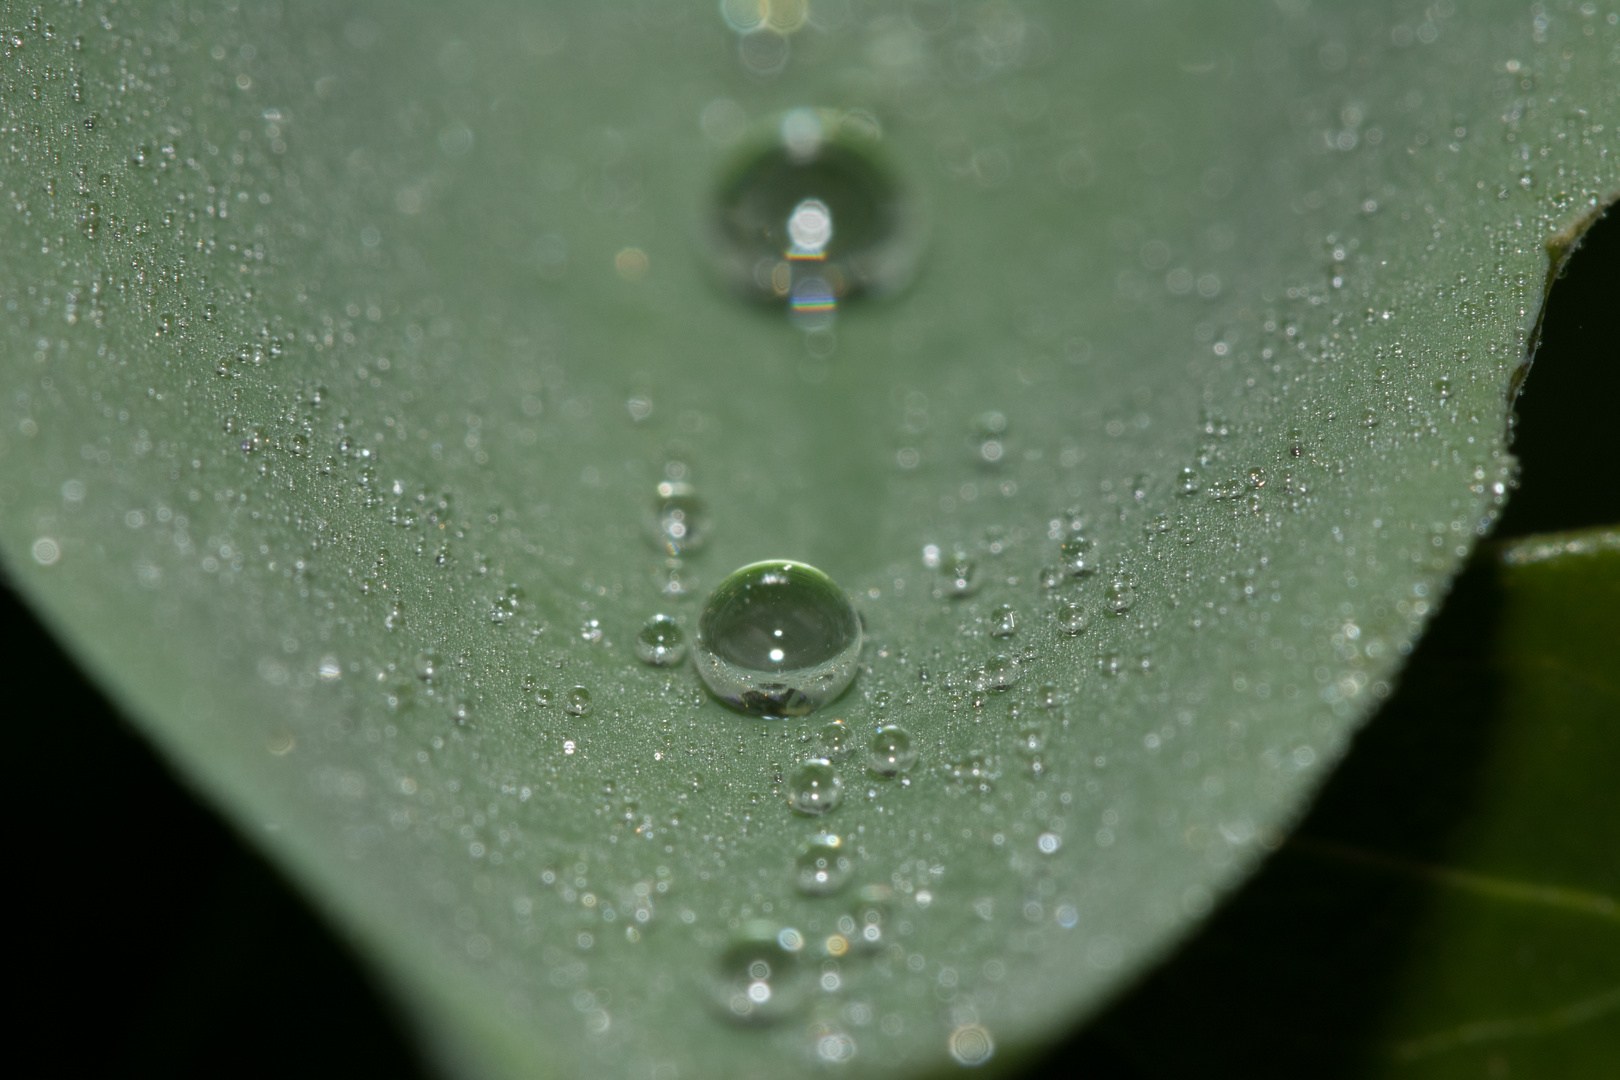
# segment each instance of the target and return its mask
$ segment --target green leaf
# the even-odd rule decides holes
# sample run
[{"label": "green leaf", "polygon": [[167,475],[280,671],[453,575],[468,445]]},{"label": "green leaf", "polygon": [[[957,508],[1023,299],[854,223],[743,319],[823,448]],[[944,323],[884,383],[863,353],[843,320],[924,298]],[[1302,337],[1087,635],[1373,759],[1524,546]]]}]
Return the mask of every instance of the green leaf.
[{"label": "green leaf", "polygon": [[[1600,1075],[1619,1050],[1612,1017],[1620,1007],[1620,880],[1612,854],[1620,840],[1612,783],[1620,694],[1609,671],[1620,625],[1620,534],[1612,528],[1533,537],[1482,551],[1403,679],[1400,693],[1358,740],[1357,751],[1277,858],[1182,956],[1101,1020],[1098,1036],[1150,1076],[1183,1076],[1192,1065],[1219,1073],[1332,1074],[1373,1076]],[[1169,1016],[1177,1038],[1163,1037]]]},{"label": "green leaf", "polygon": [[[1495,514],[1514,466],[1503,445],[1507,392],[1532,335],[1549,270],[1620,182],[1613,149],[1616,27],[1600,15],[1435,10],[1424,17],[1164,4],[1150,12],[997,6],[955,14],[818,7],[815,22],[738,39],[712,5],[628,9],[291,6],[239,11],[8,9],[4,377],[10,414],[0,434],[0,537],[22,588],[170,757],[283,864],[392,976],[447,1065],[492,1074],[795,1072],[850,1054],[863,1073],[1009,1059],[1102,1002],[1178,940],[1273,846],[1379,697],[1455,569]],[[838,311],[836,347],[716,288],[698,235],[739,115],[761,123],[804,104],[871,118],[932,236],[909,290]],[[751,720],[708,700],[691,674],[642,666],[630,645],[643,620],[662,609],[694,629],[701,596],[735,566],[773,556],[812,561],[856,596],[868,638],[855,687],[809,723]],[[783,783],[832,715],[859,733],[899,722],[923,752],[907,777],[886,780],[844,763],[845,805],[813,823],[787,809]],[[758,1031],[726,1025],[717,965],[762,924],[796,930],[803,1005]],[[691,479],[715,521],[707,549],[672,562],[644,535],[657,481]],[[817,828],[835,829],[855,856],[854,883],[832,898],[799,894],[792,861]],[[1067,635],[1040,571],[1055,562],[1076,508],[1103,568],[1055,589],[1089,624]],[[979,589],[957,598],[924,551],[974,560]],[[1004,603],[1018,615],[1012,639],[990,636]]]}]

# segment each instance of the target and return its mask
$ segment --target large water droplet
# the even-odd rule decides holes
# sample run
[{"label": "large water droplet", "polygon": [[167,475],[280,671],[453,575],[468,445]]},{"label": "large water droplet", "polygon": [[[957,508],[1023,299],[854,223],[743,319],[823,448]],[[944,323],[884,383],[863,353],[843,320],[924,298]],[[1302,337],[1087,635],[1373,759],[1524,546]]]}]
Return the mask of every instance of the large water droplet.
[{"label": "large water droplet", "polygon": [[673,666],[679,664],[687,654],[687,646],[684,633],[674,619],[668,615],[658,614],[648,619],[639,632],[635,642],[637,657],[645,663],[655,666]]},{"label": "large water droplet", "polygon": [[592,708],[591,696],[589,690],[582,686],[576,686],[569,690],[566,695],[565,712],[571,716],[584,717],[590,715]]},{"label": "large water droplet", "polygon": [[797,767],[788,779],[787,801],[793,809],[805,814],[817,816],[830,812],[842,802],[843,786],[841,777],[831,762],[822,758],[808,760]]},{"label": "large water droplet", "polygon": [[840,837],[834,834],[822,833],[812,838],[795,861],[795,881],[801,892],[813,896],[827,896],[837,892],[848,882],[853,871],[853,862]]},{"label": "large water droplet", "polygon": [[1009,605],[1004,604],[997,607],[991,614],[990,619],[989,632],[992,637],[999,638],[1008,638],[1016,634],[1018,619],[1016,611]]},{"label": "large water droplet", "polygon": [[774,560],[748,565],[728,576],[711,595],[698,621],[696,662],[700,676],[714,695],[736,708],[771,717],[804,715],[839,696],[856,675],[862,640],[860,621],[846,594],[825,574],[803,563]]},{"label": "large water droplet", "polygon": [[727,1019],[746,1024],[770,1024],[792,1014],[803,1004],[803,973],[797,954],[804,944],[797,930],[777,928],[767,923],[755,921],[747,924],[738,938],[721,953],[712,976],[711,993],[715,1004]]},{"label": "large water droplet", "polygon": [[894,776],[909,770],[918,759],[918,753],[908,732],[900,726],[891,724],[881,727],[875,734],[869,744],[868,767],[874,772],[884,776]]},{"label": "large water droplet", "polygon": [[861,294],[888,293],[903,287],[913,275],[924,236],[921,215],[879,153],[879,131],[870,118],[828,110],[796,109],[742,153],[718,185],[708,227],[710,254],[723,281],[740,296],[767,303],[787,303],[799,319],[830,313],[834,304]]}]

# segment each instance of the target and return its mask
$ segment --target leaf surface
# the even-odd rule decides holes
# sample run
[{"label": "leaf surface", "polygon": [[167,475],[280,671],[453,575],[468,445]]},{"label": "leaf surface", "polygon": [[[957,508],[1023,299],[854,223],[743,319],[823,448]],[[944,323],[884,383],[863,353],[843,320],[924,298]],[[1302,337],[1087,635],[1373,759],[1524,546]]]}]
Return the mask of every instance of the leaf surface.
[{"label": "leaf surface", "polygon": [[[1502,441],[1508,390],[1529,345],[1551,265],[1620,183],[1613,151],[1617,28],[1601,14],[1277,9],[993,7],[940,11],[827,7],[777,41],[734,34],[708,5],[589,9],[422,5],[191,12],[166,5],[7,11],[4,379],[10,416],[0,435],[0,536],[20,584],[158,743],[391,970],[447,1063],[492,1074],[784,1073],[837,1061],[873,1074],[1016,1056],[1101,1001],[1183,935],[1279,838],[1389,680],[1513,475]],[[881,126],[885,151],[931,229],[918,278],[899,296],[841,307],[834,348],[717,287],[697,237],[738,128],[808,104]],[[713,703],[688,671],[647,668],[631,647],[642,620],[662,610],[694,629],[702,595],[734,567],[769,556],[810,560],[855,597],[868,637],[854,689],[809,721],[755,721]],[[844,805],[815,822],[790,812],[783,787],[835,715],[863,739],[882,722],[904,724],[922,751],[907,777],[886,780],[844,761]],[[763,922],[797,950],[770,978],[782,1018],[739,1031],[716,966]],[[656,483],[692,481],[715,522],[707,547],[674,563],[645,536]],[[825,827],[854,854],[854,881],[834,897],[801,896],[792,879],[800,844]],[[1043,587],[1078,516],[1101,569]],[[932,550],[972,560],[977,591],[954,598]],[[780,74],[749,74],[761,44],[788,49]],[[1068,601],[1087,615],[1077,636],[1056,619]]]}]

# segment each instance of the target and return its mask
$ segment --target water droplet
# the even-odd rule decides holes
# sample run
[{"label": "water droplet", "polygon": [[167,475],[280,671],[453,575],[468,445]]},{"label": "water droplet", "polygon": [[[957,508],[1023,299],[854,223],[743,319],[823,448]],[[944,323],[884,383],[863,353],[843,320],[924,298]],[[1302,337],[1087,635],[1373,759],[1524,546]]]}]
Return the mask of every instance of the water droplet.
[{"label": "water droplet", "polygon": [[842,779],[830,761],[824,758],[807,760],[797,767],[789,778],[787,800],[791,808],[801,813],[817,816],[830,812],[839,805],[843,797]]},{"label": "water droplet", "polygon": [[645,663],[655,666],[672,666],[680,664],[688,652],[684,633],[674,619],[668,615],[658,614],[648,619],[639,632],[635,642],[635,648],[638,658]]},{"label": "water droplet", "polygon": [[823,833],[812,838],[795,861],[795,881],[801,892],[813,896],[826,896],[834,894],[846,885],[853,872],[853,861],[838,835]]},{"label": "water droplet", "polygon": [[1179,469],[1173,490],[1176,495],[1186,496],[1195,494],[1201,489],[1197,473],[1191,466],[1186,466]]},{"label": "water droplet", "polygon": [[922,218],[879,153],[877,127],[831,110],[796,109],[785,115],[765,140],[757,140],[741,154],[719,183],[708,225],[708,247],[719,276],[738,296],[766,303],[787,302],[798,323],[808,329],[826,325],[835,304],[859,295],[890,293],[904,286],[913,276],[923,237]]},{"label": "water droplet", "polygon": [[412,662],[412,668],[416,676],[424,683],[432,685],[439,681],[442,677],[444,669],[436,651],[429,649],[417,653]]},{"label": "water droplet", "polygon": [[709,520],[705,504],[696,494],[692,484],[676,481],[664,481],[659,484],[648,525],[648,533],[655,546],[673,556],[692,553],[701,549],[709,532]]},{"label": "water droplet", "polygon": [[1007,690],[1017,683],[1021,675],[1020,666],[1017,659],[1004,655],[998,655],[985,662],[980,674],[980,682],[983,689],[999,692]]},{"label": "water droplet", "polygon": [[1072,536],[1060,544],[1060,559],[1063,570],[1071,576],[1084,576],[1097,570],[1097,558],[1094,552],[1093,542],[1088,538],[1081,536]]},{"label": "water droplet", "polygon": [[837,928],[853,946],[864,952],[877,952],[883,947],[891,919],[890,907],[892,896],[891,889],[882,885],[868,885],[861,889],[851,913],[838,919]]},{"label": "water droplet", "polygon": [[1018,619],[1016,611],[1009,605],[1004,604],[997,607],[991,614],[989,632],[992,637],[1003,639],[1011,637],[1016,633]]},{"label": "water droplet", "polygon": [[822,757],[834,762],[842,762],[850,757],[854,748],[853,734],[842,719],[834,719],[822,727],[818,733],[818,742]]},{"label": "water droplet", "polygon": [[941,565],[944,579],[943,594],[953,598],[961,598],[971,595],[977,591],[980,583],[976,563],[964,553],[956,552]]},{"label": "water droplet", "polygon": [[804,715],[834,699],[847,688],[857,672],[862,640],[860,621],[847,596],[826,574],[801,562],[770,560],[743,567],[726,578],[710,596],[697,625],[697,668],[709,690],[726,703],[749,712],[774,717]]},{"label": "water droplet", "polygon": [[582,686],[576,686],[568,691],[566,697],[565,710],[569,715],[579,717],[590,716],[592,709],[591,696],[589,690]]},{"label": "water droplet", "polygon": [[1045,590],[1054,590],[1064,581],[1064,573],[1056,567],[1048,566],[1041,569],[1038,576],[1040,587]]},{"label": "water droplet", "polygon": [[987,1029],[978,1024],[969,1024],[953,1029],[948,1040],[948,1049],[953,1059],[961,1065],[971,1067],[983,1065],[993,1057],[995,1048],[993,1039]]},{"label": "water droplet", "polygon": [[770,924],[756,921],[747,924],[738,938],[721,953],[713,973],[711,992],[715,1004],[726,1019],[750,1025],[773,1023],[793,1014],[803,1003],[803,973],[797,954],[802,945],[802,936],[790,929],[779,930]]},{"label": "water droplet", "polygon": [[1109,582],[1105,590],[1104,603],[1108,610],[1116,614],[1123,614],[1130,609],[1135,599],[1135,589],[1129,579],[1121,577]]},{"label": "water droplet", "polygon": [[1075,636],[1083,633],[1089,624],[1089,618],[1083,606],[1076,602],[1066,602],[1059,609],[1057,615],[1059,629],[1065,634]]},{"label": "water droplet", "polygon": [[880,727],[869,743],[868,767],[874,772],[883,776],[892,777],[909,770],[917,761],[918,753],[908,732],[900,726],[891,724]]}]

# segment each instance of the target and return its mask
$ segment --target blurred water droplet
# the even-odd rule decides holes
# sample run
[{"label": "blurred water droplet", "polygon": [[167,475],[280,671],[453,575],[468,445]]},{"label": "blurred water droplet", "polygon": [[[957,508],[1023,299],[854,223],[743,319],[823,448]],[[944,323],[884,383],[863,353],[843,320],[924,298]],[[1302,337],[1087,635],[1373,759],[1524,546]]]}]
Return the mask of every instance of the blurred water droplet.
[{"label": "blurred water droplet", "polygon": [[435,650],[428,649],[417,653],[412,662],[412,668],[418,679],[427,684],[432,685],[442,677],[443,671],[441,662]]},{"label": "blurred water droplet", "polygon": [[795,861],[794,879],[800,891],[811,896],[826,896],[834,894],[846,885],[853,872],[853,862],[840,837],[834,834],[822,833],[812,838]]},{"label": "blurred water droplet", "polygon": [[710,990],[715,1005],[728,1020],[749,1025],[774,1023],[796,1012],[803,1004],[803,973],[796,949],[788,946],[803,942],[797,931],[779,930],[770,924],[756,921],[747,924],[737,939],[725,948],[716,962]]},{"label": "blurred water droplet", "polygon": [[[892,292],[904,286],[913,274],[923,241],[922,217],[879,152],[879,134],[874,125],[831,110],[796,109],[739,155],[718,186],[707,229],[711,259],[724,282],[741,297],[768,303],[787,302],[797,321],[808,329],[823,325],[837,303],[862,294]],[[777,38],[775,34],[748,34],[743,40]]]},{"label": "blurred water droplet", "polygon": [[692,553],[701,549],[707,539],[709,520],[705,504],[697,495],[693,486],[685,482],[667,480],[658,484],[648,527],[649,536],[657,547],[673,556]]},{"label": "blurred water droplet", "polygon": [[908,732],[901,726],[892,724],[881,727],[869,742],[868,767],[879,775],[891,777],[909,770],[917,761],[918,753]]},{"label": "blurred water droplet", "polygon": [[962,598],[977,592],[980,582],[976,563],[963,552],[954,552],[948,559],[943,561],[941,567],[944,580],[942,590],[943,595],[953,598]]},{"label": "blurred water droplet", "polygon": [[1173,490],[1176,495],[1186,496],[1195,494],[1201,489],[1197,473],[1191,466],[1186,466],[1179,469]]},{"label": "blurred water droplet", "polygon": [[684,633],[674,619],[668,615],[658,614],[648,619],[637,634],[635,648],[638,657],[642,662],[655,666],[676,666],[687,656],[687,646]]},{"label": "blurred water droplet", "polygon": [[1071,576],[1084,576],[1097,570],[1097,558],[1094,552],[1093,542],[1088,538],[1076,535],[1064,540],[1060,546],[1060,559],[1063,570]]},{"label": "blurred water droplet", "polygon": [[787,800],[791,808],[803,814],[818,816],[830,812],[841,803],[843,796],[843,779],[829,760],[823,758],[808,760],[797,767],[788,779]]}]

